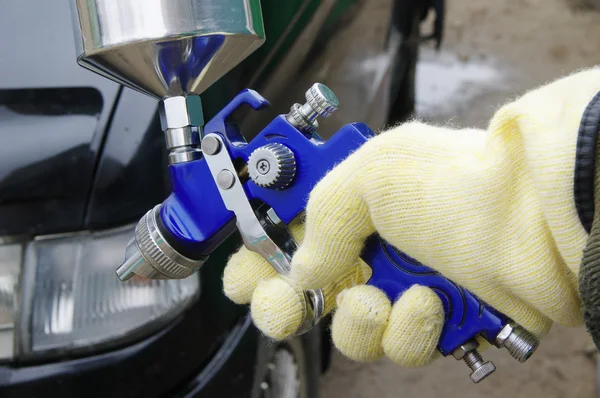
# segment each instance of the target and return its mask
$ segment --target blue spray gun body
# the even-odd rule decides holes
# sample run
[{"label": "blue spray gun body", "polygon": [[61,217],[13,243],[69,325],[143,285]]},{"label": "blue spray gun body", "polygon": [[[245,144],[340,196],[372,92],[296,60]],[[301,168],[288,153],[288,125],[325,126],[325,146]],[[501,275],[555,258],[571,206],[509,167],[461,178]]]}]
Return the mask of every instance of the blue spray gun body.
[{"label": "blue spray gun body", "polygon": [[[261,254],[279,273],[287,274],[295,244],[276,244],[267,232],[273,226],[288,224],[304,211],[311,190],[326,173],[375,135],[363,122],[345,125],[326,142],[315,131],[316,116],[326,116],[337,107],[337,99],[324,85],[316,84],[307,93],[307,105],[294,104],[288,115],[279,115],[250,142],[246,141],[232,118],[241,108],[248,107],[257,110],[269,106],[269,102],[253,90],[244,90],[206,124],[201,145],[203,156],[195,160],[171,164],[169,168],[172,193],[164,202],[148,212],[138,225],[136,236],[128,248],[128,258],[116,273],[124,281],[134,274],[156,278],[185,278],[200,267],[207,256],[232,233],[239,229],[247,248]],[[477,338],[483,338],[498,347],[504,347],[521,363],[531,356],[538,344],[535,337],[469,292],[391,246],[375,234],[366,243],[361,258],[372,268],[372,276],[367,283],[382,289],[393,303],[408,288],[416,284],[429,287],[438,294],[443,304],[446,316],[438,348],[444,356],[451,355],[466,362],[472,370],[471,379],[477,383],[496,369],[491,362],[484,362],[477,350]],[[298,333],[302,333],[314,326],[322,315],[324,301],[321,290],[306,292],[306,319]]]}]

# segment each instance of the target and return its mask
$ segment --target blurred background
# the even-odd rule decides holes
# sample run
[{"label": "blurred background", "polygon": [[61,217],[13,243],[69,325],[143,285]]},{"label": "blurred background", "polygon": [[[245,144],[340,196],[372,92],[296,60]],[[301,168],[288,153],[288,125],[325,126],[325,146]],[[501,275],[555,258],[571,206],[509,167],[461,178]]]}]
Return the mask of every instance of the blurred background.
[{"label": "blurred background", "polygon": [[[498,366],[494,375],[475,386],[465,365],[447,357],[424,369],[403,369],[384,359],[368,364],[348,361],[331,347],[327,320],[306,335],[277,343],[265,339],[251,324],[246,306],[236,306],[222,295],[221,275],[227,259],[242,243],[237,233],[222,244],[198,274],[184,280],[121,283],[114,275],[139,217],[170,194],[164,134],[160,127],[156,100],[78,67],[68,2],[4,0],[0,4],[0,276],[0,398],[43,397],[254,397],[258,398],[459,397],[598,397],[596,350],[585,330],[555,327],[527,364],[518,364],[504,352],[491,348],[484,355]],[[327,138],[348,122],[365,122],[378,132],[413,117],[437,124],[485,128],[497,107],[530,89],[600,61],[600,0],[261,0],[267,40],[263,46],[202,94],[205,116],[209,120],[243,88],[255,88],[273,104],[270,109],[244,115],[239,122],[247,138],[251,138],[278,114],[287,113],[294,102],[305,103],[304,92],[316,81],[327,84],[340,98],[341,109],[320,123],[320,134]]]}]

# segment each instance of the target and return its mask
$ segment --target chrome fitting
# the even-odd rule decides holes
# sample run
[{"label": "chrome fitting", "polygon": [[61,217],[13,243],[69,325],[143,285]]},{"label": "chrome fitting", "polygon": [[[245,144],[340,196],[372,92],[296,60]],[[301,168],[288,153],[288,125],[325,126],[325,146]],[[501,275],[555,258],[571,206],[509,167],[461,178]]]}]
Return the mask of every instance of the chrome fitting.
[{"label": "chrome fitting", "polygon": [[172,164],[180,163],[200,159],[202,156],[202,151],[197,147],[200,143],[200,128],[196,126],[185,126],[185,127],[165,129],[165,136],[167,147],[170,151],[169,156],[169,163]]},{"label": "chrome fitting", "polygon": [[115,271],[121,281],[126,281],[135,274],[148,279],[184,279],[200,269],[205,260],[192,260],[178,253],[165,239],[158,227],[157,220],[159,216],[160,205],[157,205],[143,216],[138,223],[135,230],[135,236],[129,243],[126,250],[124,263]]},{"label": "chrome fitting", "polygon": [[169,163],[172,164],[201,159],[202,153],[198,146],[199,146],[202,134],[202,128],[204,124],[201,101],[199,96],[195,95],[189,96],[179,96],[166,98],[160,101],[159,108],[159,113],[161,122],[161,126],[165,134],[167,147],[170,151],[169,156]]},{"label": "chrome fitting", "polygon": [[179,128],[170,128],[165,131],[166,144],[168,149],[172,149],[181,147],[192,146],[198,146],[200,142],[200,137],[199,130],[197,126],[186,126]]},{"label": "chrome fitting", "polygon": [[189,126],[203,126],[204,123],[201,100],[199,96],[195,95],[190,95],[188,96],[178,96],[166,98],[160,101],[159,108],[159,114],[163,131],[174,128],[179,128]]},{"label": "chrome fitting", "polygon": [[538,347],[539,343],[538,338],[520,326],[513,324],[506,324],[496,338],[495,345],[499,348],[505,347],[512,357],[522,363],[531,357]]}]

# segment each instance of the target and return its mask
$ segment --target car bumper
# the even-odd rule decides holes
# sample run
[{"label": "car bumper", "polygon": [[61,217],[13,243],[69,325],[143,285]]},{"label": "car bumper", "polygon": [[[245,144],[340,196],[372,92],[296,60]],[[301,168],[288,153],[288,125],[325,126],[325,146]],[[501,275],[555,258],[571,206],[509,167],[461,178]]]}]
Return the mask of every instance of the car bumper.
[{"label": "car bumper", "polygon": [[200,360],[190,372],[190,359],[183,347],[172,344],[174,340],[184,338],[177,331],[180,325],[175,324],[148,339],[122,349],[95,356],[35,366],[14,367],[0,366],[0,396],[5,398],[40,397],[134,397],[243,397],[250,396],[254,382],[259,336],[249,317],[242,317],[217,344],[208,360]]}]

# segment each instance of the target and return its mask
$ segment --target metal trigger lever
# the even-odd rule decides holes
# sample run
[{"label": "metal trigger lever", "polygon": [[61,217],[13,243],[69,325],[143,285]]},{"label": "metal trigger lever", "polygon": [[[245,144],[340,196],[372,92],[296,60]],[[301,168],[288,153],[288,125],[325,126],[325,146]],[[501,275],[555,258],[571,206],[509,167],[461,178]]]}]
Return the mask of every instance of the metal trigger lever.
[{"label": "metal trigger lever", "polygon": [[[202,141],[201,147],[212,176],[218,188],[225,207],[235,214],[237,227],[242,237],[246,248],[261,255],[280,275],[289,275],[291,268],[290,260],[291,254],[285,252],[270,238],[261,224],[250,204],[233,163],[222,139],[218,134],[211,133],[206,135]],[[321,289],[304,292],[305,317],[296,334],[302,334],[308,332],[320,321],[324,311],[324,297]],[[274,226],[277,222],[271,214],[270,221]]]}]

